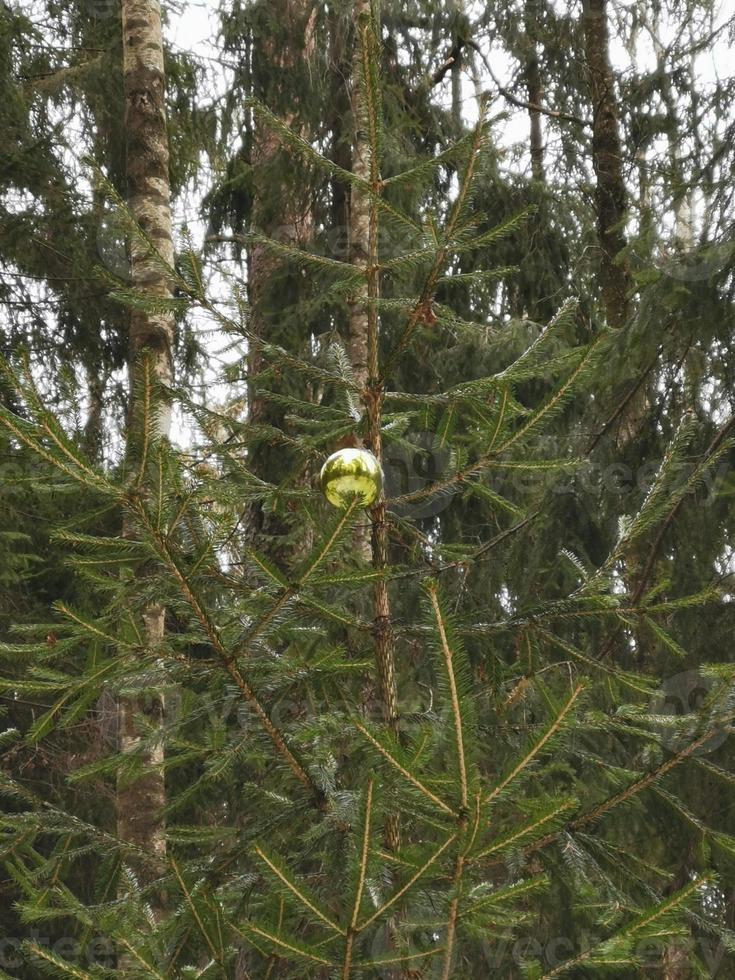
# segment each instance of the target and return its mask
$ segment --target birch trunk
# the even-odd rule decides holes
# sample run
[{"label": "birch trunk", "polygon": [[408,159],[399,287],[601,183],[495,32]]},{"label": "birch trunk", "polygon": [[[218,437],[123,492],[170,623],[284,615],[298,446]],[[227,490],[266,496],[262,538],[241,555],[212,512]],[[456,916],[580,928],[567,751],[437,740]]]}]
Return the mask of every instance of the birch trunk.
[{"label": "birch trunk", "polygon": [[[164,260],[172,265],[174,259],[170,210],[169,159],[165,104],[165,82],[159,0],[122,0],[123,64],[127,158],[128,205],[133,215]],[[144,699],[121,698],[118,703],[119,745],[121,752],[142,755],[145,774],[131,782],[119,779],[117,791],[117,821],[119,837],[148,852],[152,859],[134,867],[142,886],[150,883],[164,867],[166,852],[166,830],[162,810],[166,800],[163,768],[164,751],[162,742],[142,750],[142,727],[160,727],[163,719],[163,696]],[[172,381],[173,316],[167,313],[152,313],[136,310],[131,313],[129,335],[130,412],[133,417],[139,354],[148,351],[157,378],[166,384]],[[170,297],[171,287],[159,265],[151,261],[143,242],[134,239],[131,248],[132,285],[156,297]],[[159,647],[164,637],[165,610],[155,603],[145,613],[146,640],[150,650]],[[169,435],[170,415],[165,410],[158,418],[158,437]],[[150,899],[155,917],[163,917],[163,898],[153,895]],[[124,527],[123,534],[131,534],[130,527]]]},{"label": "birch trunk", "polygon": [[[524,17],[525,78],[529,103],[533,106],[541,105],[543,101],[543,82],[540,69],[536,36],[539,13],[537,1],[533,0],[525,5]],[[541,182],[545,181],[544,160],[545,149],[541,113],[532,107],[529,111],[530,131],[530,150],[532,174],[534,180]]]},{"label": "birch trunk", "polygon": [[[541,114],[538,110],[529,109],[530,121],[530,150],[533,179],[539,182],[544,182],[545,178],[544,161],[544,143],[541,119]],[[543,91],[537,56],[532,53],[527,64],[527,86],[529,102],[534,105],[541,104]]]}]

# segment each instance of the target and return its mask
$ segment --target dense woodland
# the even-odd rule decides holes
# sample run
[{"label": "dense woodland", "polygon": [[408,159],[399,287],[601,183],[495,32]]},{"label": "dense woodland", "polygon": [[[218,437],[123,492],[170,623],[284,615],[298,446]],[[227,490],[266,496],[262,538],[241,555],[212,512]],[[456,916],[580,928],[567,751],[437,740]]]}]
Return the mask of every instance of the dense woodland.
[{"label": "dense woodland", "polygon": [[[729,978],[735,976],[734,554],[735,224],[735,13],[725,0],[508,0],[209,0],[211,43],[187,46],[185,26],[196,5],[158,0],[0,0],[0,978],[428,978]],[[382,462],[384,490],[370,507],[332,507],[320,490],[320,467],[334,450],[359,447]]]}]

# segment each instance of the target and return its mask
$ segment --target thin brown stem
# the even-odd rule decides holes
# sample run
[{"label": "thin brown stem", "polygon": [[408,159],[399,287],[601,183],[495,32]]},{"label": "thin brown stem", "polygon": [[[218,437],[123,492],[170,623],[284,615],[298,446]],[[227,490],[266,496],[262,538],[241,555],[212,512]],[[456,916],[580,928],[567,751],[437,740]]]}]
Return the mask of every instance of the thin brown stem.
[{"label": "thin brown stem", "polygon": [[358,931],[358,921],[366,877],[369,852],[371,825],[373,789],[373,781],[369,780],[366,795],[365,814],[358,880],[350,925],[347,931],[347,937],[342,975],[342,980],[348,980],[351,972],[354,938]]},{"label": "thin brown stem", "polygon": [[459,905],[459,895],[465,862],[464,854],[460,851],[456,860],[453,881],[454,894],[451,900],[447,928],[447,935],[441,980],[450,980],[453,956]]},{"label": "thin brown stem", "polygon": [[289,748],[283,736],[273,723],[259,699],[236,665],[236,657],[228,651],[222,642],[219,632],[194,594],[171,551],[165,538],[148,520],[142,505],[137,508],[136,516],[146,525],[146,529],[155,543],[157,552],[175,579],[184,598],[204,630],[210,643],[233,680],[243,698],[253,711],[278,752],[287,764],[296,778],[321,805],[321,793]]}]

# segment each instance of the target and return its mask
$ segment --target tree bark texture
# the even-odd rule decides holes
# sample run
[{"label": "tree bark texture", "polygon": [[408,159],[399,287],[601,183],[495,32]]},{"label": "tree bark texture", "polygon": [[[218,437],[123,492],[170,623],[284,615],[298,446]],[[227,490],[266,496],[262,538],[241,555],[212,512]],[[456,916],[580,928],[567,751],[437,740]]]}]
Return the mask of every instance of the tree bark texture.
[{"label": "tree bark texture", "polygon": [[[365,127],[366,122],[361,78],[362,74],[361,51],[359,40],[359,30],[361,19],[369,16],[371,11],[370,0],[355,0],[353,9],[354,45],[352,60],[352,73],[351,110],[353,130],[352,137],[351,167],[354,174],[364,180],[370,182],[370,149]],[[354,376],[361,390],[366,389],[369,374],[368,357],[368,283],[366,278],[351,297],[349,312],[349,356]],[[370,201],[358,186],[352,185],[350,192],[349,223],[349,262],[365,268],[369,261],[370,215]]]},{"label": "tree bark texture", "polygon": [[[250,159],[254,184],[251,227],[266,236],[290,246],[305,247],[312,241],[314,232],[312,193],[309,181],[298,176],[296,168],[304,164],[295,160],[274,131],[256,117],[254,126]],[[306,136],[308,129],[303,108],[292,96],[294,73],[304,74],[314,53],[317,8],[311,0],[275,0],[271,14],[279,26],[275,35],[256,38],[254,93],[289,126]],[[305,333],[286,337],[281,323],[284,306],[294,308],[303,287],[299,271],[256,242],[248,250],[248,292],[251,332],[255,337],[296,350],[308,340]],[[248,534],[277,561],[290,561],[294,558],[293,549],[279,546],[285,530],[281,520],[256,505],[250,508]],[[269,414],[274,411],[259,394],[254,381],[263,367],[260,347],[256,341],[250,344],[248,355],[248,375],[251,380],[248,405],[249,419],[252,423],[280,424],[280,417]],[[276,482],[284,475],[279,468],[283,451],[264,446],[256,448],[251,455],[252,469],[265,479]],[[309,549],[309,536],[296,545],[297,554]]]},{"label": "tree bark texture", "polygon": [[[350,201],[350,256],[352,263],[366,269],[365,279],[356,292],[350,310],[349,333],[349,351],[353,373],[361,389],[367,423],[367,444],[376,457],[382,463],[382,440],[381,425],[383,388],[378,355],[379,325],[376,301],[380,293],[377,208],[367,195],[353,184]],[[367,59],[365,48],[371,27],[372,9],[371,0],[353,0],[352,114],[353,118],[352,171],[377,190],[379,183],[379,161],[374,157],[367,133],[368,129],[364,64]],[[399,738],[399,724],[394,642],[389,594],[386,581],[381,577],[374,586],[374,636],[378,686],[384,720],[395,736]],[[377,569],[382,571],[388,563],[388,544],[385,497],[382,493],[370,511],[372,529],[371,542],[358,540],[357,544]],[[385,834],[386,846],[395,852],[400,846],[400,821],[398,813],[390,813],[386,820]]]},{"label": "tree bark texture", "polygon": [[[174,258],[170,205],[169,162],[160,2],[156,0],[122,0],[123,64],[127,158],[128,206],[135,219],[164,262],[172,266]],[[136,863],[135,871],[144,886],[163,869],[166,855],[166,827],[162,812],[166,799],[163,769],[164,751],[162,741],[142,751],[142,731],[161,727],[164,708],[162,695],[143,699],[123,698],[118,701],[118,738],[121,752],[141,754],[145,773],[132,781],[119,778],[117,790],[118,836],[147,852],[153,860]],[[168,385],[172,379],[172,353],[174,337],[174,319],[171,313],[136,310],[131,312],[129,333],[130,419],[136,418],[135,392],[141,353],[146,352],[158,380]],[[171,297],[171,285],[159,261],[152,257],[144,240],[134,235],[131,244],[132,285],[154,297]],[[144,614],[147,647],[154,649],[161,645],[165,628],[165,609],[153,603]],[[158,437],[169,435],[170,414],[165,410],[157,417]],[[150,896],[155,916],[163,916],[163,899]],[[125,525],[123,534],[133,533]]]},{"label": "tree bark texture", "polygon": [[[537,26],[540,13],[536,0],[527,0],[524,11],[524,44],[525,78],[529,105],[534,106],[542,105],[544,96],[543,81],[540,68],[536,36],[538,32]],[[534,180],[541,182],[545,180],[544,161],[545,149],[541,115],[537,109],[529,108],[530,132],[530,150],[532,174]]]},{"label": "tree bark texture", "polygon": [[[614,79],[609,52],[609,29],[606,0],[584,0],[585,48],[593,116],[592,159],[596,180],[595,196],[600,257],[600,282],[603,304],[608,324],[614,328],[623,328],[631,313],[630,293],[633,285],[628,263],[622,254],[627,244],[624,226],[627,210],[627,193],[623,171],[619,118]],[[616,445],[622,450],[637,438],[649,408],[649,400],[645,388],[641,387],[630,400],[620,418],[616,433]],[[634,570],[639,563],[638,558],[631,554],[630,565]]]},{"label": "tree bark texture", "polygon": [[[293,173],[288,174],[286,179],[274,169],[279,153],[287,153],[276,133],[260,120],[256,119],[253,136],[251,159],[255,184],[251,220],[253,228],[288,245],[303,247],[313,239],[313,210],[308,186],[300,188]],[[282,28],[277,38],[262,37],[256,39],[261,49],[255,57],[264,59],[273,78],[270,91],[260,91],[256,71],[255,94],[289,126],[295,127],[301,136],[306,136],[307,129],[300,106],[290,99],[287,105],[279,105],[282,87],[288,91],[287,79],[314,55],[316,8],[310,0],[276,0],[277,19]],[[248,292],[251,309],[251,329],[258,337],[267,338],[272,334],[269,323],[271,300],[277,287],[277,275],[283,263],[262,245],[254,244],[248,252]],[[250,351],[249,373],[256,375],[261,365],[260,352],[255,344]],[[250,415],[255,422],[262,417],[264,407],[261,399],[251,396]],[[303,47],[294,46],[292,39],[303,37]]]},{"label": "tree bark texture", "polygon": [[607,17],[607,0],[585,0],[584,7],[585,50],[593,114],[592,159],[596,180],[595,194],[599,243],[601,251],[600,270],[602,296],[609,325],[618,328],[626,322],[629,312],[630,274],[626,262],[618,259],[626,244],[624,226],[627,204],[627,195],[623,173],[618,109],[615,94],[614,79],[609,53],[609,29]]},{"label": "tree bark texture", "polygon": [[[530,148],[532,175],[535,181],[543,182],[545,178],[544,163],[544,142],[541,118],[541,114],[538,110],[530,109]],[[538,60],[535,51],[531,51],[526,65],[528,100],[533,105],[540,105],[543,97],[543,90]]]}]

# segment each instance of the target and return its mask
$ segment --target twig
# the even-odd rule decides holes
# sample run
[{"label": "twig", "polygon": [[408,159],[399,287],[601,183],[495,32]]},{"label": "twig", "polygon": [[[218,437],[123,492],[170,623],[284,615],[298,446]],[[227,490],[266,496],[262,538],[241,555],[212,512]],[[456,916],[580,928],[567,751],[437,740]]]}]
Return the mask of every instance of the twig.
[{"label": "twig", "polygon": [[620,416],[658,362],[659,357],[663,350],[663,346],[660,346],[657,351],[653,359],[636,381],[634,385],[619,404],[612,415],[607,420],[602,427],[594,436],[588,446],[586,452],[587,454],[591,453],[603,436]]},{"label": "twig", "polygon": [[489,62],[477,43],[468,39],[465,43],[478,54],[498,91],[507,101],[517,107],[540,113],[554,119],[566,121],[585,127],[589,127],[593,124],[590,120],[567,113],[549,109],[541,105],[523,100],[516,96],[500,83],[491,68]]},{"label": "twig", "polygon": [[[674,521],[685,500],[683,495],[672,508],[663,522],[655,539],[635,591],[631,599],[631,606],[636,607],[647,588],[664,536]],[[720,429],[710,443],[704,455],[705,462],[719,447],[735,424],[735,413]],[[599,658],[603,659],[610,654],[619,631],[612,634],[608,639],[599,654]]]},{"label": "twig", "polygon": [[440,83],[455,64],[467,42],[465,38],[458,38],[449,52],[445,61],[434,73],[431,77],[431,85],[435,86]]}]

